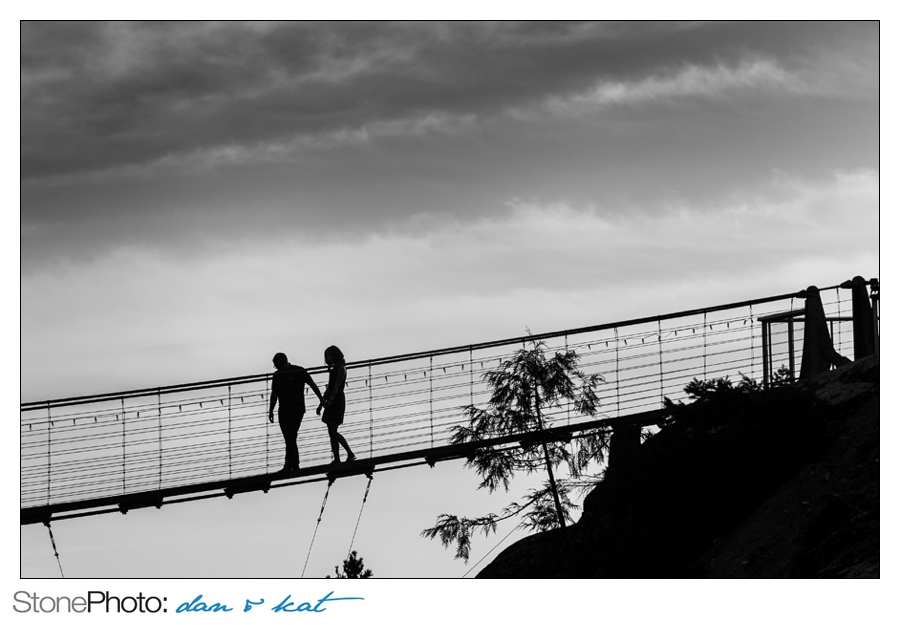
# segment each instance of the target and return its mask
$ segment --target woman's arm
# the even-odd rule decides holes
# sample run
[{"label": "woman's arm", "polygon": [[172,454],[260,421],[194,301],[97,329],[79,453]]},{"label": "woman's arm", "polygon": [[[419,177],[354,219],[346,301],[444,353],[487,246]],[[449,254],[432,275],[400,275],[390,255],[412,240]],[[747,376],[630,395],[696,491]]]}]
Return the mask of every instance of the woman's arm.
[{"label": "woman's arm", "polygon": [[329,382],[323,400],[326,402],[330,402],[338,394],[345,384],[347,372],[345,366],[336,365],[330,370]]},{"label": "woman's arm", "polygon": [[323,406],[327,407],[342,388],[346,380],[346,370],[344,366],[336,365],[329,371],[329,381],[325,392],[320,398],[321,403],[316,412],[318,414]]}]

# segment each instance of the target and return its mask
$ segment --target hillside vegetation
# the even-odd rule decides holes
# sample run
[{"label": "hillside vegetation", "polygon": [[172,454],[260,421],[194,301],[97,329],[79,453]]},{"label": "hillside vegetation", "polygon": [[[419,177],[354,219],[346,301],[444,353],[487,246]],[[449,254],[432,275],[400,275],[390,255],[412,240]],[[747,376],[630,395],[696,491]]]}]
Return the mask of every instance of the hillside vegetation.
[{"label": "hillside vegetation", "polygon": [[613,471],[585,498],[582,518],[572,526],[527,537],[504,550],[478,577],[520,578],[831,577],[880,577],[879,524],[879,356],[871,356],[801,383],[760,391],[752,389],[720,389],[690,404],[671,406],[670,421],[638,449],[634,464],[625,471]]}]

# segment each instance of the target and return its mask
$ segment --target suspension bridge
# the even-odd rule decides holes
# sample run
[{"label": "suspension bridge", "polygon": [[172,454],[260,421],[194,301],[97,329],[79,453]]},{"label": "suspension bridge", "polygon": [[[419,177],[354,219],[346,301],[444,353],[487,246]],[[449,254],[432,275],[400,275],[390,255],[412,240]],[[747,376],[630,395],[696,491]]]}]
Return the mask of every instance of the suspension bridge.
[{"label": "suspension bridge", "polygon": [[[275,473],[283,461],[284,446],[279,427],[267,421],[271,373],[112,393],[21,403],[20,508],[22,525],[54,521],[235,495],[345,477],[378,472],[472,456],[479,447],[503,448],[534,440],[536,433],[455,445],[449,443],[453,426],[465,424],[464,405],[484,405],[491,393],[482,376],[531,341],[545,341],[548,351],[575,350],[581,370],[602,375],[599,413],[589,417],[579,416],[565,402],[545,417],[551,425],[540,436],[564,438],[599,428],[651,427],[663,419],[663,398],[684,399],[684,386],[693,379],[746,376],[767,384],[777,374],[795,379],[810,316],[803,291],[727,304],[560,331],[347,363],[347,412],[342,431],[359,458],[355,462],[333,465],[325,427],[303,432],[299,442],[302,469],[287,475]],[[818,290],[834,349],[843,355],[861,352],[859,288],[863,289],[877,345],[878,283],[874,278],[851,290],[850,281]],[[307,369],[322,388],[328,376],[324,366]]]}]

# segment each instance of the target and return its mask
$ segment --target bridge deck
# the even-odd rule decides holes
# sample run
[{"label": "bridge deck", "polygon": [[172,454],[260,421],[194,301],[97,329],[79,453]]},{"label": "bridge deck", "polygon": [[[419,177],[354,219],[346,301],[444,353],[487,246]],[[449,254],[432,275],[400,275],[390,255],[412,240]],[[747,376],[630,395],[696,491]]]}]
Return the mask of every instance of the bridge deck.
[{"label": "bridge deck", "polygon": [[266,492],[270,489],[326,479],[331,480],[363,474],[371,476],[379,467],[400,468],[395,466],[420,459],[432,466],[438,462],[469,457],[479,449],[487,447],[500,448],[527,443],[567,439],[578,433],[628,424],[643,427],[661,423],[665,417],[665,410],[655,410],[623,417],[602,419],[572,425],[550,428],[541,433],[520,434],[461,444],[455,444],[384,455],[336,465],[331,464],[303,467],[288,474],[270,473],[155,490],[21,509],[21,525],[114,512],[126,513],[131,510],[223,496],[230,498],[239,493]]}]

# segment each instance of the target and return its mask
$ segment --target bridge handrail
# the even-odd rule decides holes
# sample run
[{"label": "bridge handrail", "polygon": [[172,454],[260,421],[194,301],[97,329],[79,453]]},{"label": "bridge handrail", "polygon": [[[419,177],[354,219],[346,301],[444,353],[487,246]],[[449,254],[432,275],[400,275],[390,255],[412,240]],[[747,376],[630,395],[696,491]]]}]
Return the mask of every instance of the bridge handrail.
[{"label": "bridge handrail", "polygon": [[[757,305],[799,297],[797,291],[789,293],[725,304],[590,326],[459,346],[349,362],[346,366],[348,370],[418,359],[429,356],[440,356],[511,345],[533,340],[541,340],[643,324]],[[108,393],[26,402],[19,404],[22,412],[128,398],[143,397],[260,382],[271,379],[272,373],[265,373],[226,378]],[[324,365],[306,368],[311,373],[321,373],[327,370]],[[841,289],[840,285],[819,288],[822,291]]]}]

